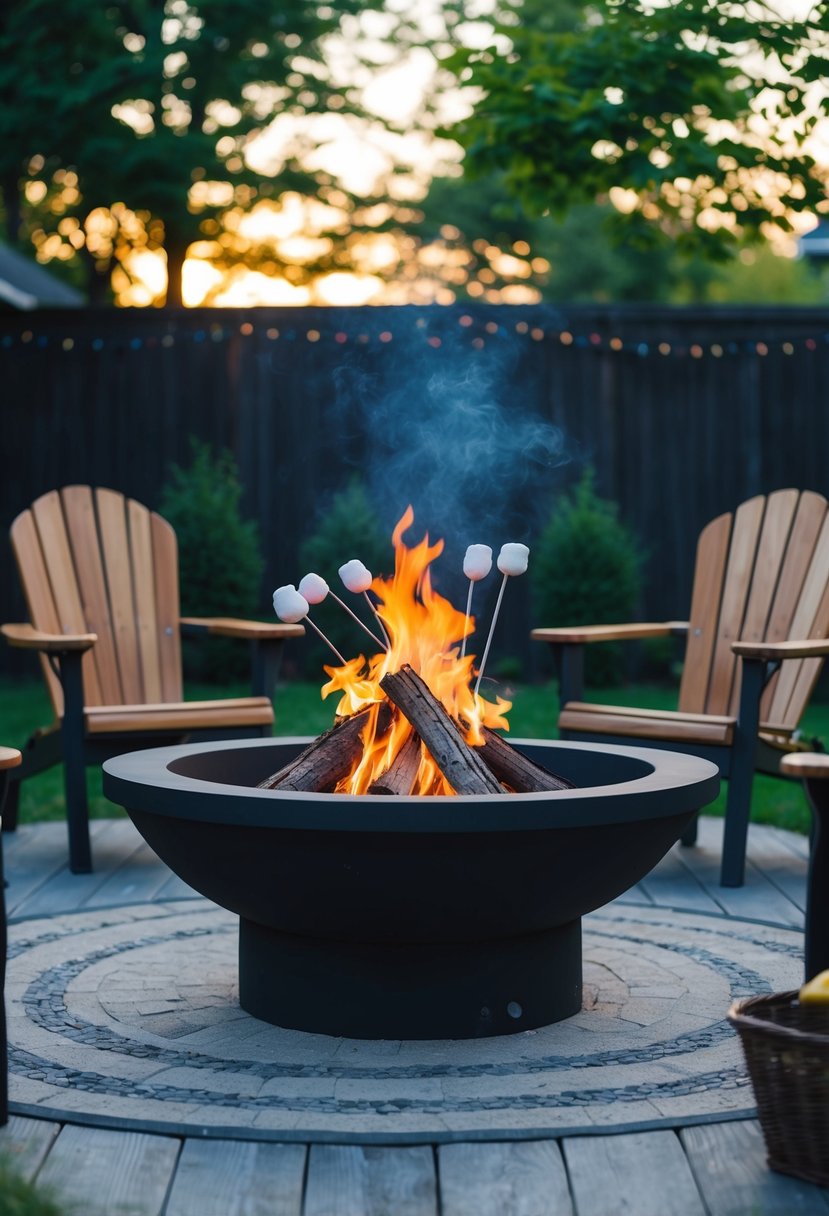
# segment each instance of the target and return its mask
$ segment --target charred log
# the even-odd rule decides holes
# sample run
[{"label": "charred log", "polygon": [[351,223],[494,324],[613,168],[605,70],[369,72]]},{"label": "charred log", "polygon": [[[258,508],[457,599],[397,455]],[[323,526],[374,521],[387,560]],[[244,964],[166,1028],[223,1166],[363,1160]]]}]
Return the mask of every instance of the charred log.
[{"label": "charred log", "polygon": [[389,768],[369,788],[368,793],[374,795],[388,795],[405,796],[410,794],[415,781],[422,757],[421,739],[414,731],[407,737]]},{"label": "charred log", "polygon": [[[258,788],[295,791],[332,792],[340,780],[349,774],[362,753],[363,745],[360,735],[370,712],[371,706],[339,722],[309,745],[301,754],[280,770],[259,783]],[[388,705],[380,704],[378,727],[381,733],[388,729],[391,713]]]},{"label": "charred log", "polygon": [[387,674],[381,681],[381,688],[411,724],[443,775],[457,794],[503,793],[501,785],[474,748],[467,744],[458,726],[419,676],[407,664],[397,672]]},{"label": "charred log", "polygon": [[554,790],[574,788],[572,782],[549,771],[528,758],[500,735],[488,728],[484,728],[485,743],[477,750],[484,762],[498,780],[518,793],[547,792]]}]

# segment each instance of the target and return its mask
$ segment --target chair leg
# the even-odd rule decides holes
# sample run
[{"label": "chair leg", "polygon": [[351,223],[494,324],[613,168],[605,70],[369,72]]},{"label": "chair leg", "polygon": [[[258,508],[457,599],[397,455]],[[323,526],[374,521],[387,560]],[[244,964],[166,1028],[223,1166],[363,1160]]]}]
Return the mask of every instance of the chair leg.
[{"label": "chair leg", "polygon": [[3,808],[2,821],[2,832],[10,832],[16,830],[18,823],[19,805],[21,782],[15,779],[10,779]]},{"label": "chair leg", "polygon": [[89,873],[92,869],[89,829],[83,729],[83,695],[80,652],[64,654],[61,658],[61,675],[65,706],[61,729],[63,750],[65,796],[69,842],[69,865],[72,873]]},{"label": "chair leg", "polygon": [[729,773],[720,879],[720,885],[724,887],[741,887],[744,882],[745,858],[757,744],[760,696],[766,680],[766,664],[762,661],[742,660],[740,705]]},{"label": "chair leg", "polygon": [[720,885],[724,887],[741,887],[744,882],[745,859],[753,780],[753,766],[735,766],[729,779],[724,828],[720,880]]},{"label": "chair leg", "polygon": [[698,834],[698,820],[699,816],[697,812],[694,816],[680,837],[680,842],[683,847],[690,847],[696,845]]}]

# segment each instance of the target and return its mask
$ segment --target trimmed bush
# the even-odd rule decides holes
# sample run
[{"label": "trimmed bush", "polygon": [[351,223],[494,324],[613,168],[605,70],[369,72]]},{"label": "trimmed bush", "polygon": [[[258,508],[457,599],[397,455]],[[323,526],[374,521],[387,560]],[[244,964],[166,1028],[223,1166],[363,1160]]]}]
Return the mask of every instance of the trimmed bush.
[{"label": "trimmed bush", "polygon": [[[299,551],[300,569],[297,581],[311,570],[322,576],[330,586],[376,634],[377,628],[362,596],[355,596],[345,590],[338,576],[339,567],[353,558],[361,559],[374,575],[388,575],[393,571],[394,559],[390,535],[385,533],[363,483],[356,477],[335,496],[316,529],[302,544]],[[322,604],[314,606],[310,615],[346,659],[371,650],[371,639],[328,597]],[[322,665],[337,662],[331,651],[308,630],[308,636],[303,644],[305,672],[311,680],[323,675]]]},{"label": "trimmed bush", "polygon": [[0,1216],[62,1216],[63,1210],[49,1193],[38,1189],[15,1173],[10,1163],[0,1159]]},{"label": "trimmed bush", "polygon": [[[530,565],[535,618],[540,627],[548,627],[631,622],[634,618],[640,597],[642,556],[633,534],[619,519],[617,505],[596,495],[594,470],[588,467],[574,488],[558,500],[551,517],[535,547],[534,561]],[[590,684],[602,686],[618,683],[623,673],[622,647],[616,643],[590,644],[586,649],[586,674]]]},{"label": "trimmed bush", "polygon": [[[187,467],[172,465],[162,492],[159,510],[177,532],[182,616],[223,616],[249,618],[265,614],[260,591],[264,568],[257,523],[242,518],[241,505],[242,489],[235,460],[228,449],[214,453],[209,445],[191,437],[191,460]],[[213,684],[247,678],[250,668],[249,649],[244,643],[225,639],[203,639],[187,641],[184,647],[185,676]]]}]

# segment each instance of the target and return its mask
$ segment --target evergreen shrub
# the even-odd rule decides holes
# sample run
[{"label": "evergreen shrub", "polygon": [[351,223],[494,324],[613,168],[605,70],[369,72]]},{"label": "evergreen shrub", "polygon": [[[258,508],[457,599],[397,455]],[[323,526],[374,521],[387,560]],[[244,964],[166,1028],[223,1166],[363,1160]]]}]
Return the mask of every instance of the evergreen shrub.
[{"label": "evergreen shrub", "polygon": [[[192,437],[189,466],[172,465],[162,491],[159,511],[177,532],[182,616],[219,616],[249,618],[266,614],[260,593],[264,567],[257,522],[243,518],[241,507],[242,488],[233,454],[226,449],[214,453],[210,446]],[[184,641],[185,674],[188,678],[210,683],[224,683],[248,678],[250,670],[249,646],[237,640],[201,638]]]},{"label": "evergreen shrub", "polygon": [[[636,538],[618,517],[618,505],[598,496],[595,489],[595,471],[588,466],[577,484],[559,499],[536,545],[530,568],[534,613],[539,627],[551,627],[632,622],[640,598],[642,557]],[[623,676],[623,649],[620,643],[594,643],[586,646],[586,680],[590,685],[603,686],[617,684]]]}]

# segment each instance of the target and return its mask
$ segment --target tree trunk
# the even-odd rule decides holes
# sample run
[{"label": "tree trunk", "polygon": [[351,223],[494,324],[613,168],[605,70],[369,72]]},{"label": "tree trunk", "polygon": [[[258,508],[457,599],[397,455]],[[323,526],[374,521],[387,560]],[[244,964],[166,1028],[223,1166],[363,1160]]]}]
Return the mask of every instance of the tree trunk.
[{"label": "tree trunk", "polygon": [[22,212],[20,198],[20,185],[17,173],[12,173],[4,177],[0,186],[2,192],[5,217],[5,233],[7,242],[14,247],[18,246],[20,239],[20,232],[22,225]]},{"label": "tree trunk", "polygon": [[173,234],[169,234],[165,239],[165,246],[168,280],[165,304],[167,308],[184,308],[182,281],[183,267],[189,243],[188,241]]}]

